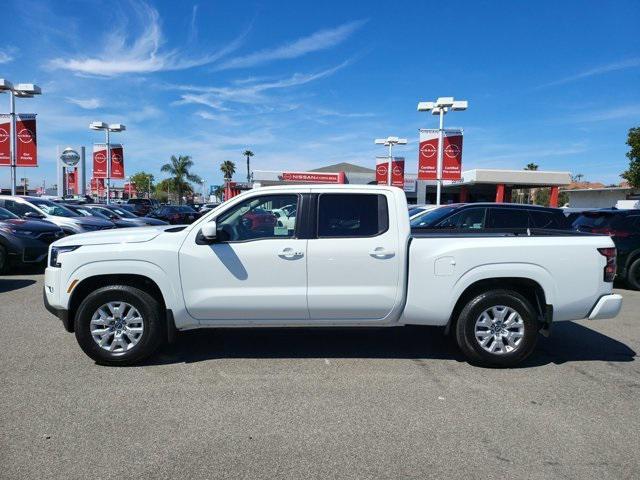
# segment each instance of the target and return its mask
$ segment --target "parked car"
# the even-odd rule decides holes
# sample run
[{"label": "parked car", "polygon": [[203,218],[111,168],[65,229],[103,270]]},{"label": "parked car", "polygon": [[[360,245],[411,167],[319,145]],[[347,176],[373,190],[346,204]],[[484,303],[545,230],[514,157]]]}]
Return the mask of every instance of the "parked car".
[{"label": "parked car", "polygon": [[209,203],[204,203],[198,211],[201,215],[210,211],[217,207],[222,203],[218,202],[213,202]]},{"label": "parked car", "polygon": [[272,230],[277,224],[277,218],[272,212],[262,208],[254,208],[256,209],[251,209],[242,215],[241,220],[243,227],[249,230],[259,231]]},{"label": "parked car", "polygon": [[566,230],[570,230],[571,227],[561,209],[554,208],[520,204],[486,203],[471,203],[469,204],[452,204],[425,211],[414,216],[410,222],[412,228],[421,229],[445,229],[466,230],[470,231],[492,229],[520,229],[524,230],[528,228]]},{"label": "parked car", "polygon": [[171,224],[191,224],[195,219],[199,218],[199,214],[192,207],[185,205],[180,206],[170,205],[162,206],[148,214],[149,217],[165,221]]},{"label": "parked car", "polygon": [[[459,347],[471,362],[483,365],[514,366],[526,358],[534,349],[540,329],[549,335],[552,322],[589,318],[593,320],[616,317],[621,307],[622,297],[612,292],[616,249],[608,236],[586,234],[571,230],[535,230],[525,237],[516,228],[493,236],[429,230],[411,231],[404,192],[396,187],[351,185],[307,185],[259,188],[242,193],[190,225],[92,233],[60,239],[52,245],[44,280],[45,305],[74,334],[84,352],[101,364],[122,365],[137,363],[150,355],[177,331],[211,327],[284,327],[335,326],[356,327],[418,325],[442,326],[453,334]],[[245,228],[242,221],[250,211],[262,211],[282,205],[296,205],[297,214],[295,231],[276,228],[259,232]]]},{"label": "parked car", "polygon": [[4,208],[8,210],[22,218],[31,219],[43,219],[53,223],[60,227],[66,235],[116,228],[113,223],[105,219],[83,216],[70,210],[63,205],[37,197],[23,196],[0,196],[0,207]]},{"label": "parked car", "polygon": [[129,205],[133,205],[135,209],[135,213],[140,216],[144,216],[160,206],[159,202],[155,199],[138,198],[134,199],[128,199],[127,204]]},{"label": "parked car", "polygon": [[422,214],[427,211],[434,210],[432,209],[439,208],[435,205],[429,204],[426,204],[422,205],[410,205],[408,211],[409,216],[410,220]]},{"label": "parked car", "polygon": [[140,217],[129,211],[123,208],[123,205],[106,204],[92,204],[87,206],[92,207],[92,209],[105,215],[112,221],[116,220],[120,222],[119,226],[125,227],[144,226],[151,226],[166,225],[169,223],[155,218],[147,217]]},{"label": "parked car", "polygon": [[0,274],[5,273],[13,266],[27,264],[37,264],[45,261],[50,244],[64,235],[61,228],[50,222],[32,219],[28,220],[22,219],[4,208],[0,208]]},{"label": "parked car", "polygon": [[593,233],[605,234],[611,237],[616,247],[617,253],[617,277],[624,281],[633,289],[640,290],[640,210],[626,210],[604,209],[584,212],[573,222],[573,227],[579,231]]},{"label": "parked car", "polygon": [[281,227],[285,227],[290,230],[293,230],[295,227],[295,220],[297,212],[297,205],[286,205],[279,208],[272,209],[271,213],[276,217],[277,225]]}]

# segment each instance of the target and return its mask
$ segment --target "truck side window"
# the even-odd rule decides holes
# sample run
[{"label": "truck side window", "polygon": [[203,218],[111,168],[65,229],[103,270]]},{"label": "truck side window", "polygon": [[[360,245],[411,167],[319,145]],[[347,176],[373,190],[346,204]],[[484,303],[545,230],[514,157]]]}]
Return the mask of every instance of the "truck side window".
[{"label": "truck side window", "polygon": [[285,195],[266,195],[250,198],[231,208],[216,219],[219,241],[230,242],[274,238],[289,238],[294,237],[298,202],[298,195],[292,194]]},{"label": "truck side window", "polygon": [[378,235],[386,231],[389,223],[387,203],[385,196],[376,194],[321,194],[319,200],[318,223],[318,237],[369,237]]}]

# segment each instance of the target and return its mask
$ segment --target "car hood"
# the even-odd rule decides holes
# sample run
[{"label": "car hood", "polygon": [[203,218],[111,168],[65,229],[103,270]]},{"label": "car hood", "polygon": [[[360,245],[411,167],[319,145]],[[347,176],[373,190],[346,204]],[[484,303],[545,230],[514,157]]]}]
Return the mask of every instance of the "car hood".
[{"label": "car hood", "polygon": [[77,224],[85,225],[94,226],[102,228],[109,227],[113,227],[113,223],[108,220],[97,217],[91,216],[64,217],[56,216],[51,216],[46,219],[52,222],[60,224],[72,224],[79,225]]},{"label": "car hood", "polygon": [[53,246],[71,246],[94,245],[137,243],[147,242],[155,238],[166,230],[177,228],[173,225],[167,225],[165,226],[156,226],[114,229],[78,234],[65,237],[55,242]]},{"label": "car hood", "polygon": [[60,228],[56,225],[50,222],[38,220],[12,219],[0,220],[0,225],[7,225],[16,230],[38,232],[38,233],[47,232],[55,232],[60,231]]}]

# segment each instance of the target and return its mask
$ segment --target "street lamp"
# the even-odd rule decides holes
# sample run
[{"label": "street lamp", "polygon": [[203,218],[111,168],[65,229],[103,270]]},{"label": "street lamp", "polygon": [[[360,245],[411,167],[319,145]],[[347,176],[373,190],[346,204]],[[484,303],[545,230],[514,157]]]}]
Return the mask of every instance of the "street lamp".
[{"label": "street lamp", "polygon": [[11,179],[11,194],[16,196],[16,125],[15,102],[15,97],[24,98],[31,98],[36,95],[40,95],[41,91],[40,87],[31,83],[21,83],[14,85],[9,81],[5,79],[0,79],[0,92],[8,92],[10,101],[10,127],[11,131],[10,138],[10,157]]},{"label": "street lamp", "polygon": [[407,145],[407,139],[390,136],[385,139],[375,139],[374,142],[377,145],[381,145],[388,146],[388,153],[389,151],[387,170],[387,184],[390,186],[392,183],[392,164],[393,158],[392,153],[392,149],[394,145]]},{"label": "street lamp", "polygon": [[439,115],[439,131],[436,180],[437,182],[436,205],[441,205],[442,174],[443,156],[444,132],[444,115],[451,110],[458,111],[462,111],[468,109],[468,101],[454,100],[454,97],[440,97],[434,102],[419,102],[417,108],[419,112],[427,111],[431,111],[433,115]]},{"label": "street lamp", "polygon": [[107,194],[106,203],[110,204],[110,189],[111,167],[110,133],[111,132],[121,132],[126,130],[126,126],[120,123],[108,124],[104,122],[95,121],[90,123],[89,127],[93,130],[104,130],[106,137],[106,158],[107,166],[106,189],[106,196]]}]

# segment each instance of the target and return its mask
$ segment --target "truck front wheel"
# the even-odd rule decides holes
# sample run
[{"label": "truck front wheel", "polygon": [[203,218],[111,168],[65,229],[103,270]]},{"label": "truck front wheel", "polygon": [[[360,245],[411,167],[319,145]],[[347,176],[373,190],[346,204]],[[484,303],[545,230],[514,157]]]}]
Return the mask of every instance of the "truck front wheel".
[{"label": "truck front wheel", "polygon": [[145,291],[126,285],[114,285],[100,288],[94,291],[85,298],[78,309],[75,318],[75,335],[80,346],[87,355],[100,364],[109,365],[129,365],[137,363],[154,353],[161,343],[163,337],[164,327],[162,320],[162,307],[156,299]]},{"label": "truck front wheel", "polygon": [[535,312],[528,300],[517,292],[506,290],[492,290],[480,294],[474,297],[464,306],[457,320],[455,331],[457,344],[470,362],[482,366],[490,366],[509,367],[514,366],[522,361],[531,354],[536,345],[538,331]]}]

